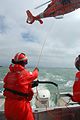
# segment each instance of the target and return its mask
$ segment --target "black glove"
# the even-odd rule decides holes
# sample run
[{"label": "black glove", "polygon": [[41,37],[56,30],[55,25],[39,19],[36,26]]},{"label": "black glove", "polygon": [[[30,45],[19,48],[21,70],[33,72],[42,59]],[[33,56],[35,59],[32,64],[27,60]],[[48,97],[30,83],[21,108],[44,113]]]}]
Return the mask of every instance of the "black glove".
[{"label": "black glove", "polygon": [[69,97],[72,98],[72,95],[68,93],[65,95]]},{"label": "black glove", "polygon": [[39,82],[38,79],[37,81],[33,81],[32,84],[32,88],[38,86]]}]

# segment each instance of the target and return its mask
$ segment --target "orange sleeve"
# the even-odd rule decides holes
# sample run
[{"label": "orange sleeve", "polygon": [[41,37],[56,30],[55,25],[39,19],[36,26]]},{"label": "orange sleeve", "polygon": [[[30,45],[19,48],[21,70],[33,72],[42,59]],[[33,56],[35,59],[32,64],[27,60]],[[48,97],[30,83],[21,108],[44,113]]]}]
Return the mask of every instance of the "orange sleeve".
[{"label": "orange sleeve", "polygon": [[25,70],[22,72],[17,76],[18,78],[18,82],[20,85],[29,84],[30,83],[38,77],[38,70],[37,69],[32,72],[28,72],[30,71]]},{"label": "orange sleeve", "polygon": [[38,70],[34,70],[33,72],[28,72],[27,81],[28,79],[30,83],[31,82],[37,78],[38,76]]}]

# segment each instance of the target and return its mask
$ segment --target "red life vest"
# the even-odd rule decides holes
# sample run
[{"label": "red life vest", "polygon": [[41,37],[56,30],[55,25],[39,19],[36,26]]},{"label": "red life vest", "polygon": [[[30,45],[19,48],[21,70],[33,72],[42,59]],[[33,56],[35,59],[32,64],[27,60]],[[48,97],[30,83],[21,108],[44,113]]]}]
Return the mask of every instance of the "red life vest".
[{"label": "red life vest", "polygon": [[78,102],[80,102],[80,72],[77,72],[75,77],[75,81],[73,87],[73,101]]}]

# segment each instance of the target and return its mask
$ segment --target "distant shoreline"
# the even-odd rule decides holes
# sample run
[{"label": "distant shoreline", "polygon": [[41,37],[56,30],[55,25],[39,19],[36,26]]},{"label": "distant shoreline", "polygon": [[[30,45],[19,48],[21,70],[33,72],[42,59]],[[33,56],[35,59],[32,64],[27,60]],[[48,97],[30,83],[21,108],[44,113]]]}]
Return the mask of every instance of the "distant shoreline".
[{"label": "distant shoreline", "polygon": [[[74,67],[46,67],[42,66],[44,67],[40,66],[37,68],[48,69],[77,69]],[[26,68],[30,68],[34,69],[36,67],[32,66],[26,66]],[[8,66],[0,66],[1,67],[10,67]]]}]

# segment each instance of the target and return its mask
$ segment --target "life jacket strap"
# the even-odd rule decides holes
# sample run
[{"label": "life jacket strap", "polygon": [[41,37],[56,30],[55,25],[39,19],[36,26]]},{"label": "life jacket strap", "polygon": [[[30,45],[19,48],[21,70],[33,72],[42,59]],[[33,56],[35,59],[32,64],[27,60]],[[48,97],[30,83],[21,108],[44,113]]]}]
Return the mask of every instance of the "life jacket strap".
[{"label": "life jacket strap", "polygon": [[29,94],[16,91],[17,90],[8,89],[10,88],[5,88],[4,91],[8,91],[14,94],[25,97],[29,97]]}]

